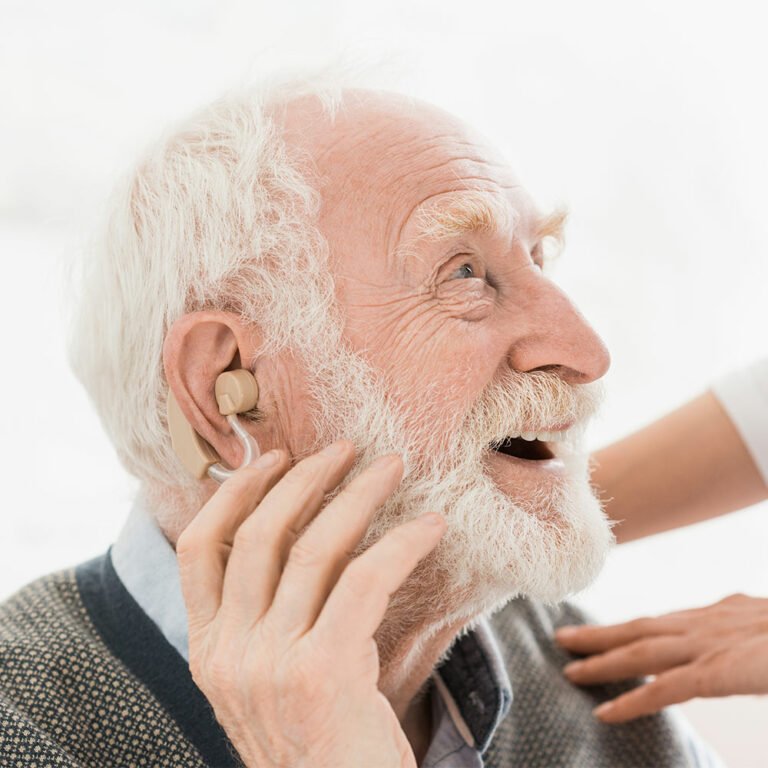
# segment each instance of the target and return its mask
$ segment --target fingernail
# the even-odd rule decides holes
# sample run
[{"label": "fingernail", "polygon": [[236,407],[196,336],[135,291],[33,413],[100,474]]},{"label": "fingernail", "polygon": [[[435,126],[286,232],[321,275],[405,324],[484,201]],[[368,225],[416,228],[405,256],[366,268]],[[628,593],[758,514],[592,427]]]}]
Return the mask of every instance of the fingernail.
[{"label": "fingernail", "polygon": [[423,523],[427,525],[433,526],[442,524],[443,520],[442,516],[436,513],[428,513],[419,517]]},{"label": "fingernail", "polygon": [[324,455],[338,455],[342,453],[347,450],[347,442],[343,440],[339,440],[325,447],[320,453]]},{"label": "fingernail", "polygon": [[275,465],[279,459],[278,451],[273,449],[262,455],[252,462],[251,461],[251,466],[258,468],[266,468]]},{"label": "fingernail", "polygon": [[396,454],[391,454],[379,457],[369,465],[369,469],[378,470],[382,470],[390,467],[399,460],[399,456]]},{"label": "fingernail", "polygon": [[569,674],[578,672],[584,665],[583,662],[572,662],[566,665],[563,670],[566,675]]},{"label": "fingernail", "polygon": [[593,710],[593,715],[599,717],[608,713],[614,708],[614,704],[611,702],[606,702]]},{"label": "fingernail", "polygon": [[571,637],[577,633],[578,628],[573,626],[566,626],[560,628],[556,630],[555,634],[557,638],[567,639]]}]

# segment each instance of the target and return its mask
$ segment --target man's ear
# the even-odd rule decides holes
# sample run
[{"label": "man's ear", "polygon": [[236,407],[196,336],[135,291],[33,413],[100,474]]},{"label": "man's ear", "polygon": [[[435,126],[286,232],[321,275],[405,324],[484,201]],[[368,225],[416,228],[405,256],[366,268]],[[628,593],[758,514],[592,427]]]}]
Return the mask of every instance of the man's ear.
[{"label": "man's ear", "polygon": [[213,447],[225,463],[236,468],[241,460],[241,447],[224,417],[220,414],[214,391],[216,379],[221,372],[239,368],[251,368],[257,351],[254,328],[245,326],[238,315],[222,311],[201,311],[186,314],[173,323],[166,336],[163,348],[163,360],[165,375],[171,390],[184,416],[194,430]]}]

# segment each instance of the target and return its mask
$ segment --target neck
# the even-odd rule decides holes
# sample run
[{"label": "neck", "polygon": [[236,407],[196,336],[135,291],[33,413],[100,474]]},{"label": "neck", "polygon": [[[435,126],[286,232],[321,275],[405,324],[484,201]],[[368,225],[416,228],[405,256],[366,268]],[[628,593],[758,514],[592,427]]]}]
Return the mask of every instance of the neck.
[{"label": "neck", "polygon": [[400,640],[396,650],[382,667],[378,687],[390,703],[412,748],[417,764],[421,764],[431,742],[432,730],[430,698],[426,695],[430,676],[460,630],[468,621],[462,620],[439,631],[425,643],[416,635]]}]

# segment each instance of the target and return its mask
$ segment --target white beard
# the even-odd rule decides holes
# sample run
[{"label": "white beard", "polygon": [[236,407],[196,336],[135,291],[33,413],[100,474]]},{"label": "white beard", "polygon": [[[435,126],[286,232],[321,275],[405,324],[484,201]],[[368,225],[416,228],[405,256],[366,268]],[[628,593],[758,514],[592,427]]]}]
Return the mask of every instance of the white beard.
[{"label": "white beard", "polygon": [[[425,391],[403,402],[419,404],[406,410],[393,405],[395,384],[386,385],[362,356],[347,349],[337,328],[329,326],[328,332],[301,351],[310,390],[318,409],[313,413],[316,439],[306,455],[341,437],[352,440],[358,452],[355,466],[331,498],[377,456],[394,451],[402,455],[405,467],[402,482],[379,511],[357,552],[362,552],[392,527],[426,512],[439,512],[447,520],[447,530],[438,546],[421,563],[391,601],[388,613],[377,635],[383,666],[402,638],[419,626],[424,641],[446,626],[470,622],[497,609],[518,595],[554,602],[586,586],[599,572],[613,539],[609,525],[589,484],[587,458],[581,449],[583,426],[596,408],[601,390],[595,385],[570,386],[553,373],[538,372],[522,374],[512,371],[481,393],[470,412],[451,417],[440,411],[438,398]],[[578,421],[572,443],[557,450],[567,469],[562,481],[530,498],[514,498],[501,490],[489,476],[484,461],[489,443],[529,424],[550,425]]]}]

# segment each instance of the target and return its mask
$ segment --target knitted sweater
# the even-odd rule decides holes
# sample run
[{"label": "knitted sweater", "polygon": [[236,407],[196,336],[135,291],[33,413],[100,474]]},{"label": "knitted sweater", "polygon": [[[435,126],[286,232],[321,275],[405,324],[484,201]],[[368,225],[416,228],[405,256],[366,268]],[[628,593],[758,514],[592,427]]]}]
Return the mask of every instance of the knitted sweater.
[{"label": "knitted sweater", "polygon": [[[41,578],[21,590],[0,607],[0,767],[59,766],[97,768],[136,766],[228,767],[241,764],[208,703],[191,678],[187,664],[125,590],[106,555],[70,570]],[[689,765],[684,739],[666,716],[651,716],[620,726],[601,725],[591,714],[593,707],[630,686],[620,685],[576,689],[562,675],[561,668],[570,658],[552,642],[553,627],[583,620],[573,607],[546,608],[526,600],[514,600],[491,619],[516,695],[509,715],[497,726],[484,753],[486,768],[660,768]],[[441,677],[451,689],[451,669],[477,664],[477,649],[470,632],[457,641]],[[471,694],[456,700],[477,743],[483,743],[484,712],[480,701]]]}]

